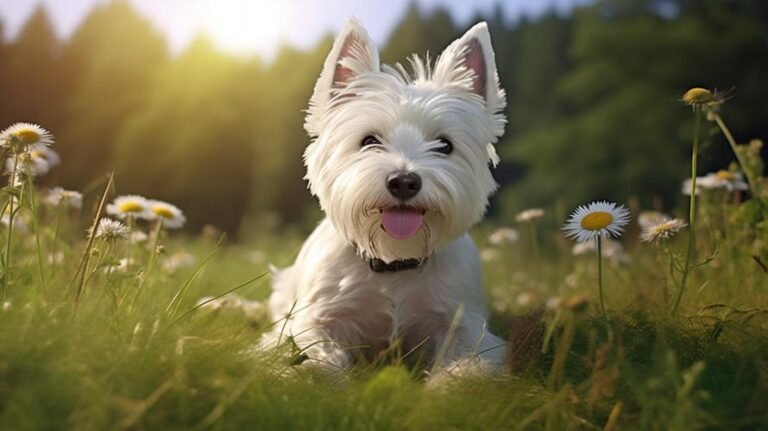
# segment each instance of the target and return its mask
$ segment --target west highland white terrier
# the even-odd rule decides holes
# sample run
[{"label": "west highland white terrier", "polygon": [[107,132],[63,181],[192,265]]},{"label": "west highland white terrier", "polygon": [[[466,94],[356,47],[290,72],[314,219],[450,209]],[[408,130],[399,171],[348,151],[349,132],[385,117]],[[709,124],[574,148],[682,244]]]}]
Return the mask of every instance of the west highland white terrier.
[{"label": "west highland white terrier", "polygon": [[359,21],[351,19],[336,39],[311,96],[304,127],[312,139],[304,154],[310,191],[317,196],[326,217],[305,242],[293,266],[273,272],[273,291],[268,304],[270,316],[278,324],[262,341],[268,346],[290,339],[305,354],[306,363],[333,369],[345,369],[358,360],[371,360],[395,347],[407,358],[420,358],[422,366],[444,371],[460,369],[501,369],[505,360],[505,342],[489,332],[481,282],[481,266],[478,253],[467,231],[484,216],[489,197],[497,187],[489,169],[499,161],[494,146],[505,128],[505,93],[500,87],[487,25],[481,22],[448,46],[432,66],[430,59],[410,58],[411,72],[399,64],[393,67],[380,64],[378,50]]}]

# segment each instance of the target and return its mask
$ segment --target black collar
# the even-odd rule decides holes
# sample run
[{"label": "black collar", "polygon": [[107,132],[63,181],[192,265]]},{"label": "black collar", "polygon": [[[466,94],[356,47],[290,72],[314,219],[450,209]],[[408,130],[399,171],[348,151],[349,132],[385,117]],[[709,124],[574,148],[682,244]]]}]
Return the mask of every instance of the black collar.
[{"label": "black collar", "polygon": [[427,260],[414,258],[397,260],[387,263],[381,259],[370,256],[364,252],[360,253],[357,244],[353,243],[352,245],[356,253],[366,260],[371,270],[378,273],[385,272],[395,272],[418,268]]},{"label": "black collar", "polygon": [[368,264],[372,271],[377,272],[395,272],[418,268],[424,261],[416,258],[397,260],[387,263],[380,259],[366,256],[363,257],[368,261]]}]

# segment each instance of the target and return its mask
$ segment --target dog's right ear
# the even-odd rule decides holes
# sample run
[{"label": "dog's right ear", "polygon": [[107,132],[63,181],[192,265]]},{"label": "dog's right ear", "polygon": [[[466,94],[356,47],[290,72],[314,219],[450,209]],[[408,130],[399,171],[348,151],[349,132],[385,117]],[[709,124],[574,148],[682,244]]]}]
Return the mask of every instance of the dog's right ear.
[{"label": "dog's right ear", "polygon": [[310,136],[316,136],[319,132],[320,122],[334,96],[357,77],[365,73],[380,70],[378,50],[361,23],[355,18],[350,18],[336,39],[330,52],[325,61],[323,69],[318,80],[315,85],[307,113],[305,128]]}]

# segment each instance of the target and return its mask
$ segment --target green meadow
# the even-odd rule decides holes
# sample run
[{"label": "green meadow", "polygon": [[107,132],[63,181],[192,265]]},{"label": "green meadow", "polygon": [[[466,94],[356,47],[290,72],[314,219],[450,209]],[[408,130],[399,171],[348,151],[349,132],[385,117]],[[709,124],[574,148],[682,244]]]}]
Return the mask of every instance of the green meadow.
[{"label": "green meadow", "polygon": [[[322,214],[303,177],[302,153],[310,141],[302,126],[308,101],[334,39],[331,31],[304,48],[281,43],[270,56],[235,54],[218,46],[215,35],[202,35],[175,49],[168,32],[132,0],[95,1],[71,33],[61,34],[59,11],[78,2],[40,2],[13,35],[9,16],[0,16],[0,391],[0,430],[459,430],[768,430],[768,181],[765,170],[768,133],[768,2],[749,0],[623,0],[563,1],[536,16],[513,15],[514,1],[475,6],[475,16],[455,15],[454,2],[411,1],[403,5],[387,39],[378,41],[383,63],[405,62],[411,53],[436,55],[477,21],[488,21],[501,85],[507,92],[506,131],[496,146],[502,163],[492,172],[499,185],[484,221],[471,230],[483,262],[483,281],[492,332],[509,341],[507,368],[503,374],[430,381],[430,369],[409,369],[407,354],[395,346],[344,373],[329,375],[302,364],[302,353],[285,333],[277,350],[259,349],[260,335],[284,322],[268,318],[264,303],[270,292],[270,266],[288,267]],[[173,22],[189,18],[167,6]]]},{"label": "green meadow", "polygon": [[[732,145],[739,156],[729,170],[698,177],[694,203],[666,216],[627,201],[631,216],[622,232],[595,243],[573,243],[561,228],[568,214],[556,205],[522,213],[508,226],[479,225],[473,232],[480,249],[493,331],[508,339],[509,368],[504,375],[450,379],[439,385],[429,385],[428,370],[409,370],[403,365],[404,354],[394,349],[341,375],[328,375],[301,365],[301,354],[287,334],[280,349],[264,351],[257,347],[260,334],[281,321],[268,321],[262,302],[269,294],[268,264],[289,265],[306,233],[254,227],[249,238],[232,241],[211,226],[196,235],[176,232],[185,218],[173,204],[118,194],[113,176],[101,178],[88,194],[35,187],[35,175],[55,158],[44,144],[54,138],[45,130],[22,124],[3,131],[3,147],[11,170],[3,205],[2,304],[0,311],[0,421],[5,429],[560,429],[759,429],[768,427],[768,271],[766,261],[768,182],[762,175],[761,141]],[[724,97],[699,88],[685,95],[700,128],[726,126],[718,113]],[[598,229],[583,221],[580,230]]]}]

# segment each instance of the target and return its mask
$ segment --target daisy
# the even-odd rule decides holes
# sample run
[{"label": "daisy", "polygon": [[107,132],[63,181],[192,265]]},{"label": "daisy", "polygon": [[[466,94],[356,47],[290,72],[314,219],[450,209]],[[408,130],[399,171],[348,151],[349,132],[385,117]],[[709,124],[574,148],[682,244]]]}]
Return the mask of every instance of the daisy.
[{"label": "daisy", "polygon": [[519,233],[514,229],[506,227],[502,227],[495,230],[488,238],[488,242],[493,245],[511,244],[519,240]]},{"label": "daisy", "polygon": [[159,220],[165,228],[172,229],[177,229],[182,227],[186,223],[186,218],[181,210],[177,207],[169,203],[157,200],[152,200],[148,202],[149,210],[155,219]]},{"label": "daisy", "polygon": [[656,211],[644,211],[639,214],[638,219],[638,225],[642,228],[640,229],[645,229],[649,227],[657,224],[671,218],[671,217],[666,214],[662,212]]},{"label": "daisy", "polygon": [[609,337],[612,337],[612,330],[605,310],[602,277],[602,238],[608,239],[612,236],[620,236],[624,226],[629,222],[630,212],[623,206],[618,206],[614,203],[601,201],[591,203],[586,206],[580,206],[570,216],[563,228],[567,236],[575,239],[580,242],[591,240],[596,243],[597,251],[597,258],[598,288],[601,313],[603,317]]},{"label": "daisy", "polygon": [[516,222],[529,222],[543,217],[544,213],[543,209],[539,208],[533,208],[524,210],[516,215]]},{"label": "daisy", "polygon": [[48,191],[48,192],[44,199],[46,203],[52,206],[57,206],[61,205],[68,208],[79,209],[82,207],[82,193],[75,191],[66,190],[61,187],[56,187]]},{"label": "daisy", "polygon": [[[114,240],[127,238],[129,233],[128,227],[124,224],[122,222],[105,217],[100,220],[97,226],[95,237],[107,240]],[[92,233],[92,228],[87,231]]]},{"label": "daisy", "polygon": [[[744,179],[744,175],[740,172],[736,172],[721,170],[720,171],[701,176],[696,178],[696,195],[700,194],[702,190],[711,190],[724,189],[729,192],[740,191],[745,191],[749,190],[749,186]],[[692,180],[687,178],[683,183],[682,193],[690,197]]]},{"label": "daisy", "polygon": [[576,209],[562,228],[567,236],[572,238],[579,242],[583,242],[600,237],[620,236],[624,226],[629,222],[629,212],[623,205],[617,207],[615,203],[603,201],[590,203],[588,206],[581,206]]},{"label": "daisy", "polygon": [[5,160],[5,168],[7,173],[12,173],[15,166],[22,173],[33,177],[43,175],[47,173],[54,167],[59,165],[61,161],[60,157],[57,152],[42,144],[35,144],[30,146],[27,150]]},{"label": "daisy", "polygon": [[116,198],[112,203],[107,205],[106,209],[106,213],[122,220],[130,219],[152,219],[154,218],[149,209],[149,201],[144,197],[137,195],[124,195]]},{"label": "daisy", "polygon": [[163,268],[169,272],[173,272],[179,269],[193,266],[195,264],[196,260],[195,256],[190,253],[186,252],[181,252],[170,255],[163,263]]},{"label": "daisy", "polygon": [[134,259],[130,258],[121,258],[117,262],[108,265],[103,268],[103,272],[107,274],[122,273],[127,273],[129,268],[135,265]]},{"label": "daisy", "polygon": [[749,186],[744,179],[743,173],[724,170],[720,170],[709,174],[702,179],[702,181],[707,183],[711,188],[725,188],[728,192],[749,190]]},{"label": "daisy", "polygon": [[683,228],[688,225],[682,220],[678,218],[673,218],[665,217],[656,223],[643,228],[640,238],[642,242],[651,242],[653,241],[657,243],[661,240],[666,240],[672,237]]},{"label": "daisy", "polygon": [[135,230],[130,233],[129,237],[129,241],[132,245],[133,244],[144,242],[148,240],[148,235],[142,231],[140,230]]},{"label": "daisy", "polygon": [[17,151],[22,151],[27,147],[33,145],[40,145],[49,146],[54,142],[53,135],[45,129],[35,124],[22,122],[13,125],[0,132],[0,146],[12,146]]}]

